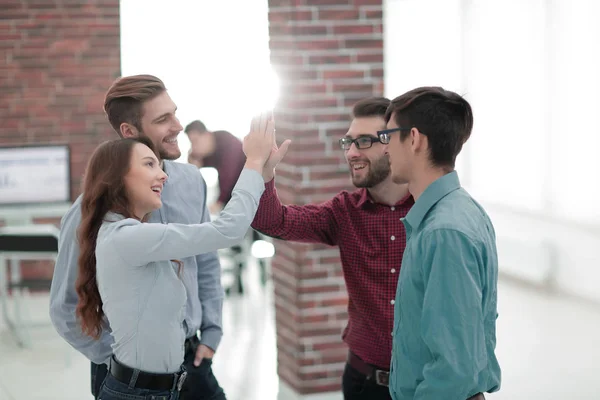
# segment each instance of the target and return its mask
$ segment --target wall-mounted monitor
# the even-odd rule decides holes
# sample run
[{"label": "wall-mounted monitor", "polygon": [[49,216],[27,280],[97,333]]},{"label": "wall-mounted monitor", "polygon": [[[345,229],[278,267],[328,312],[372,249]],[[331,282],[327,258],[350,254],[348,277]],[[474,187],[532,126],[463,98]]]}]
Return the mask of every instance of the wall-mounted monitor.
[{"label": "wall-mounted monitor", "polygon": [[0,146],[0,205],[25,205],[59,203],[70,202],[71,198],[70,159],[70,149],[68,145],[61,145],[53,144],[46,145]]}]

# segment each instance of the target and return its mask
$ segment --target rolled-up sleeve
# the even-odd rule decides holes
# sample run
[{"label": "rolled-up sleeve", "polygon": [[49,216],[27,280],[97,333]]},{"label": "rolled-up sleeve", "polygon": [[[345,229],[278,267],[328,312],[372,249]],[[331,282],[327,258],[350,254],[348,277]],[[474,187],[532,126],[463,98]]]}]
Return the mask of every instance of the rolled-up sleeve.
[{"label": "rolled-up sleeve", "polygon": [[423,371],[423,380],[417,387],[414,400],[465,399],[472,395],[471,391],[476,387],[479,373],[486,367],[487,358],[482,311],[482,292],[481,269],[483,265],[480,249],[469,237],[458,231],[447,229],[438,229],[424,236],[422,252],[425,256],[423,264],[424,298],[421,325],[423,339],[432,356],[432,361],[425,365]]}]

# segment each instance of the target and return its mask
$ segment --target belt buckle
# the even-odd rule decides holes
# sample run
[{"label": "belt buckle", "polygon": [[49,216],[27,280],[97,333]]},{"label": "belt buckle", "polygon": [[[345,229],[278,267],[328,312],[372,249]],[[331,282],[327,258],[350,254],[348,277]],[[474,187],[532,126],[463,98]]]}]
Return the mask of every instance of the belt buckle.
[{"label": "belt buckle", "polygon": [[375,373],[375,381],[377,385],[389,387],[389,372],[380,370],[376,370]]},{"label": "belt buckle", "polygon": [[177,385],[177,390],[180,392],[185,381],[187,376],[187,371],[184,371],[179,375]]}]

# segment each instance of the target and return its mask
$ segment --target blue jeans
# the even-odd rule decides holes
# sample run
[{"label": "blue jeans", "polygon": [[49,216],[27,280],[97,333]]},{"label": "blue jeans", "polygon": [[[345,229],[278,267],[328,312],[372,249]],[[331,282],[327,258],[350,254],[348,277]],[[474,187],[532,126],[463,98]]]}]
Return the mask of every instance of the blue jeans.
[{"label": "blue jeans", "polygon": [[[175,387],[173,390],[153,390],[130,387],[116,379],[109,373],[100,389],[98,396],[98,400],[179,400],[179,393]],[[133,385],[136,382],[132,382]]]}]

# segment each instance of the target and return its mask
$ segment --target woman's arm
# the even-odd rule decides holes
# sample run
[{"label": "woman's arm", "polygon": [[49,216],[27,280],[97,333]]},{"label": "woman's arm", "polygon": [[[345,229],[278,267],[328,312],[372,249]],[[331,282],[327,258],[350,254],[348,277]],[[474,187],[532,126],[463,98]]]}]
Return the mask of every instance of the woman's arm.
[{"label": "woman's arm", "polygon": [[248,230],[256,212],[262,194],[264,190],[264,180],[258,171],[245,168],[242,172],[233,191],[232,198],[216,220],[209,222],[188,225],[182,224],[168,224],[142,223],[133,219],[117,222],[121,224],[107,239],[126,262],[135,265],[144,265],[150,262],[184,258],[229,247],[241,242]]}]

